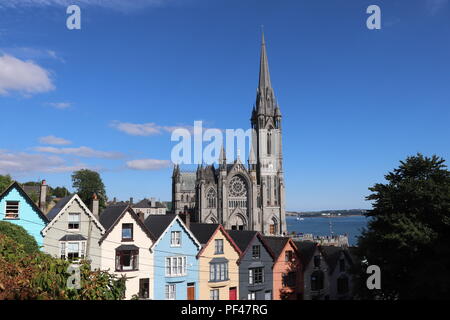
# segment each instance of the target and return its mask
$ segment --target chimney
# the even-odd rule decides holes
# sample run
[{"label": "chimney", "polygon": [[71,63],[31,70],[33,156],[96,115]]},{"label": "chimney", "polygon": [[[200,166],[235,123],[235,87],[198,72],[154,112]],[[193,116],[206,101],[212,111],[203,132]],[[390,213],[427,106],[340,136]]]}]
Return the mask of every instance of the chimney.
[{"label": "chimney", "polygon": [[40,210],[45,213],[46,209],[47,187],[48,188],[47,183],[46,185],[46,180],[42,180],[41,186],[40,187],[39,206]]},{"label": "chimney", "polygon": [[92,199],[91,207],[91,211],[96,218],[99,218],[99,201],[98,196],[94,192]]},{"label": "chimney", "polygon": [[115,204],[117,201],[116,197],[113,198],[113,203]]},{"label": "chimney", "polygon": [[156,202],[154,197],[151,197],[150,200],[150,207],[156,207]]},{"label": "chimney", "polygon": [[130,197],[129,204],[131,207],[134,203],[133,204],[134,200],[133,197]]}]

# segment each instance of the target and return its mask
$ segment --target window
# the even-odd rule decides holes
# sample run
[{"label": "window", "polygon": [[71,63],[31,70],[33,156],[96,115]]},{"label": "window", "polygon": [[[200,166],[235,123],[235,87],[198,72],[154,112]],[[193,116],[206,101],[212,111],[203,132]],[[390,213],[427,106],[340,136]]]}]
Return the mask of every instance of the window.
[{"label": "window", "polygon": [[260,284],[264,283],[264,269],[261,267],[257,268],[249,269],[249,284],[253,285],[254,284]]},{"label": "window", "polygon": [[187,266],[186,257],[167,257],[166,260],[166,276],[170,277],[183,276],[187,274]]},{"label": "window", "polygon": [[223,254],[224,252],[223,243],[223,239],[216,239],[215,242],[215,254]]},{"label": "window", "polygon": [[145,279],[139,279],[139,298],[144,299],[149,299],[149,279],[147,278],[143,278]]},{"label": "window", "polygon": [[224,281],[228,280],[228,264],[229,263],[226,262],[222,263],[211,263],[210,266],[210,281],[215,282]]},{"label": "window", "polygon": [[181,246],[181,231],[172,231],[171,234],[171,247],[176,247]]},{"label": "window", "polygon": [[321,256],[319,255],[315,256],[314,257],[314,267],[319,268],[320,268],[321,262]]},{"label": "window", "polygon": [[6,204],[5,219],[18,219],[19,217],[19,201],[7,201]]},{"label": "window", "polygon": [[324,275],[323,271],[319,270],[315,271],[311,274],[311,290],[315,291],[318,290],[322,290],[324,287]]},{"label": "window", "polygon": [[270,291],[265,291],[265,300],[272,300],[272,292]]},{"label": "window", "polygon": [[133,224],[131,223],[126,223],[122,224],[122,241],[133,241]]},{"label": "window", "polygon": [[252,258],[255,259],[260,259],[260,245],[256,245],[252,246]]},{"label": "window", "polygon": [[269,232],[271,235],[275,235],[276,234],[275,230],[275,226],[276,225],[272,224],[269,226],[270,230],[269,228]]},{"label": "window", "polygon": [[219,289],[212,289],[214,290],[210,290],[210,300],[220,300],[219,297]]},{"label": "window", "polygon": [[215,190],[211,188],[208,192],[207,195],[207,207],[210,208],[216,208],[216,194]]},{"label": "window", "polygon": [[290,262],[293,261],[293,251],[291,250],[287,250],[285,253],[285,260],[286,262]]},{"label": "window", "polygon": [[84,259],[85,255],[85,250],[86,242],[82,241],[84,242],[61,242],[61,258],[66,260],[66,256],[69,261],[76,261],[80,259]]},{"label": "window", "polygon": [[256,294],[255,292],[252,292],[248,293],[248,300],[256,300]]},{"label": "window", "polygon": [[344,294],[348,293],[349,289],[349,284],[348,277],[346,276],[342,276],[337,279],[337,288],[338,294]]},{"label": "window", "polygon": [[283,287],[295,287],[296,283],[296,272],[288,272],[287,274],[283,274],[282,281],[283,279],[283,284],[282,282]]},{"label": "window", "polygon": [[73,230],[78,230],[80,226],[80,214],[76,213],[69,213],[68,220],[68,229]]},{"label": "window", "polygon": [[340,273],[341,272],[345,272],[345,259],[340,259],[339,264]]},{"label": "window", "polygon": [[165,292],[166,300],[175,300],[176,298],[176,285],[174,284],[169,284],[165,286]]},{"label": "window", "polygon": [[134,271],[138,270],[139,251],[137,250],[116,250],[116,271]]}]

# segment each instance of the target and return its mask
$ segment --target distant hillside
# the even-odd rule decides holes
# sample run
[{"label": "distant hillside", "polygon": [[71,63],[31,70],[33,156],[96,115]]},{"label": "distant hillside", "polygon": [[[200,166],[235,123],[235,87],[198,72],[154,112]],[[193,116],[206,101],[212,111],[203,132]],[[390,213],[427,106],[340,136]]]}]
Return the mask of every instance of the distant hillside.
[{"label": "distant hillside", "polygon": [[325,214],[329,214],[335,216],[348,216],[363,215],[368,211],[365,209],[350,209],[346,210],[334,210],[312,211],[287,211],[285,215],[292,216],[313,217],[318,216],[322,216]]}]

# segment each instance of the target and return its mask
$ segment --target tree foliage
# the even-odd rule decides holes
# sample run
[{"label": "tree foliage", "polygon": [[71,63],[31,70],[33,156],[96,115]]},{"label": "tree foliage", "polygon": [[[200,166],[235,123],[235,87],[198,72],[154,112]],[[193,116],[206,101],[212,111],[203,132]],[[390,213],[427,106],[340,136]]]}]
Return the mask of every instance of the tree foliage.
[{"label": "tree foliage", "polygon": [[13,181],[10,175],[0,175],[0,193],[1,193],[6,190],[6,189]]},{"label": "tree foliage", "polygon": [[107,199],[106,194],[105,187],[99,173],[87,169],[83,169],[73,173],[72,176],[73,187],[76,191],[76,192],[85,203],[89,205],[92,201],[92,198],[94,193],[98,196],[100,208],[105,208]]},{"label": "tree foliage", "polygon": [[66,196],[70,195],[69,189],[68,191],[67,188],[63,187],[57,187],[53,189],[52,190],[52,195],[56,197],[57,198],[62,198]]},{"label": "tree foliage", "polygon": [[35,253],[39,251],[38,245],[34,237],[32,236],[22,227],[9,222],[4,221],[0,221],[0,234],[6,235],[11,239],[20,244],[24,246],[24,251],[29,254]]},{"label": "tree foliage", "polygon": [[30,254],[25,251],[23,245],[14,241],[6,235],[0,234],[0,300],[8,299],[23,300],[33,299],[58,300],[116,300],[124,298],[125,286],[125,278],[119,278],[104,271],[91,271],[89,263],[83,261],[80,266],[81,284],[81,289],[74,289],[68,288],[67,283],[70,276],[67,272],[70,262],[63,260],[54,258],[49,255],[39,252]]},{"label": "tree foliage", "polygon": [[420,298],[441,299],[450,297],[450,174],[445,164],[445,160],[436,156],[428,157],[418,154],[401,161],[399,167],[385,176],[387,183],[379,183],[368,189],[373,193],[366,198],[373,201],[373,208],[365,214],[370,218],[367,229],[361,235],[358,242],[358,254],[362,260],[367,259],[367,265],[378,265],[381,269],[381,290],[367,291],[364,282],[368,275],[362,276],[364,269],[360,269],[359,295],[364,298],[373,297],[384,299],[415,299]]}]

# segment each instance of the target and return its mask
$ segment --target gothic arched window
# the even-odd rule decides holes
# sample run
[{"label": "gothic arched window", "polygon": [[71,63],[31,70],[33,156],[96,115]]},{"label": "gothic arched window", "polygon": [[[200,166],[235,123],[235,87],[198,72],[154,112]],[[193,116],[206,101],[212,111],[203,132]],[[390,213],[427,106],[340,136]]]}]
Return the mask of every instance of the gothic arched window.
[{"label": "gothic arched window", "polygon": [[268,129],[267,138],[267,155],[271,155],[272,153],[272,133],[271,129]]},{"label": "gothic arched window", "polygon": [[207,197],[206,195],[207,201],[207,207],[210,208],[216,208],[216,191],[212,188],[210,188],[207,193]]},{"label": "gothic arched window", "polygon": [[230,180],[228,188],[228,203],[230,208],[240,208],[245,211],[247,210],[248,202],[248,190],[246,181],[240,175],[236,175]]}]

